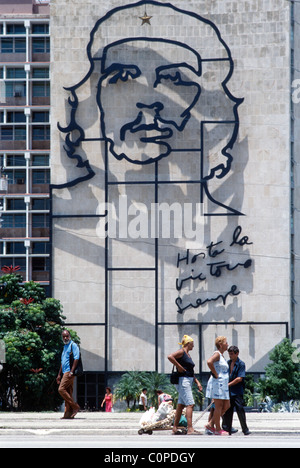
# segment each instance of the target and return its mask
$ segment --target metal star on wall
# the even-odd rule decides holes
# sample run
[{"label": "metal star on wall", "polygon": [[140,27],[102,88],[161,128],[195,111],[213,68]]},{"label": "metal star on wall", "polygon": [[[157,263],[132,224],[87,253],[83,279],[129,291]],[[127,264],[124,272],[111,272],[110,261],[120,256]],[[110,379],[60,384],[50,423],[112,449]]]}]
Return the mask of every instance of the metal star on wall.
[{"label": "metal star on wall", "polygon": [[146,12],[145,12],[143,17],[139,17],[142,21],[142,25],[147,24],[151,25],[150,20],[152,17],[153,16],[148,16]]}]

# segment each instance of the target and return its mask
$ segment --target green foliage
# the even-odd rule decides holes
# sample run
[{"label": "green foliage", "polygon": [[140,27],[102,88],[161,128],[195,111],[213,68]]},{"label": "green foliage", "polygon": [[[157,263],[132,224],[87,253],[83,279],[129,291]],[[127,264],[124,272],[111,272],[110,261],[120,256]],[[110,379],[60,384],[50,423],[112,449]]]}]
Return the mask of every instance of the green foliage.
[{"label": "green foliage", "polygon": [[[61,335],[65,317],[62,314],[62,308],[60,302],[52,298],[46,298],[43,288],[38,284],[31,282],[21,285],[22,277],[17,274],[5,274],[0,279],[0,285],[4,284],[5,288],[0,291],[0,339],[5,342],[6,360],[4,369],[0,375],[0,401],[2,410],[14,408],[25,411],[52,410],[56,409],[61,400],[58,394],[55,380],[60,366],[60,359],[62,347]],[[70,331],[75,342],[80,343],[76,333]]]},{"label": "green foliage", "polygon": [[2,283],[6,287],[2,290],[0,290],[0,304],[11,304],[15,300],[19,299],[22,295],[22,286],[21,284],[23,280],[21,275],[17,274],[5,274],[0,279],[0,286]]},{"label": "green foliage", "polygon": [[148,406],[152,406],[157,409],[158,405],[158,401],[157,390],[161,390],[165,392],[170,394],[170,391],[173,391],[169,378],[165,374],[161,374],[156,372],[150,372],[148,373],[144,373],[141,379],[141,383],[143,388],[147,388]]},{"label": "green foliage", "polygon": [[137,371],[130,371],[123,374],[115,390],[114,395],[116,399],[125,400],[127,404],[127,407],[129,410],[131,401],[133,401],[133,406],[135,407],[136,402],[139,398],[139,396],[144,386],[142,383],[142,379],[145,373]]},{"label": "green foliage", "polygon": [[300,399],[300,368],[299,363],[293,361],[292,356],[295,351],[295,349],[289,339],[285,339],[278,345],[274,349],[270,354],[271,363],[267,365],[265,379],[260,379],[259,384],[260,391],[263,397],[269,396],[274,402],[279,402]]},{"label": "green foliage", "polygon": [[39,302],[45,300],[46,296],[43,287],[39,284],[32,281],[30,281],[22,285],[22,298],[28,299],[33,298],[35,302]]},{"label": "green foliage", "polygon": [[244,398],[245,406],[253,406],[254,404],[254,399],[255,385],[254,378],[253,374],[247,374],[245,378],[245,383]]},{"label": "green foliage", "polygon": [[[158,405],[158,399],[157,390],[160,390],[171,395],[175,406],[177,403],[178,397],[178,393],[174,385],[170,383],[169,377],[165,374],[154,372],[130,371],[123,374],[115,390],[114,395],[116,399],[125,400],[127,404],[127,408],[134,411],[136,408],[136,403],[138,400],[143,388],[147,388],[148,407],[152,406],[157,409]],[[198,390],[195,384],[193,387],[193,394],[196,404],[200,405],[203,400],[203,394],[198,392]],[[129,406],[132,402],[132,407]]]}]

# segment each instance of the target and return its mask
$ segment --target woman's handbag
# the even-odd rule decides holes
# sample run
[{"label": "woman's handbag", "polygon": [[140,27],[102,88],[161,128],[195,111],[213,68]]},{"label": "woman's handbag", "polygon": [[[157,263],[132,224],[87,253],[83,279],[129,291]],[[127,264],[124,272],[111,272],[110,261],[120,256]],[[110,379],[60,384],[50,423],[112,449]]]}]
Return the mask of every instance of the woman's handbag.
[{"label": "woman's handbag", "polygon": [[179,382],[179,376],[178,372],[174,370],[175,368],[175,366],[173,366],[172,372],[170,378],[171,385],[172,384],[178,384]]}]

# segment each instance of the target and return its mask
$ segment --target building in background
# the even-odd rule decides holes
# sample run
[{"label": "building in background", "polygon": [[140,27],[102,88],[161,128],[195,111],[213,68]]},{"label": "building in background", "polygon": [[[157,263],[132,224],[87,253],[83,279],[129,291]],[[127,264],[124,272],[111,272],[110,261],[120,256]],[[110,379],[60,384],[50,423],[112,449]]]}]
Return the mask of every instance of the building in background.
[{"label": "building in background", "polygon": [[[286,0],[214,0],[89,1],[53,0],[43,0],[0,1],[0,165],[9,182],[7,194],[0,191],[3,209],[0,237],[0,265],[20,266],[24,281],[39,281],[63,305],[66,323],[80,335],[85,373],[78,381],[78,399],[80,405],[98,409],[106,384],[112,386],[121,373],[131,369],[170,373],[167,355],[176,348],[184,333],[193,336],[196,344],[193,354],[197,374],[208,375],[206,360],[213,350],[216,335],[226,335],[230,344],[238,345],[249,372],[260,375],[264,370],[271,350],[286,337],[296,340],[300,337],[299,288],[299,115],[298,92],[300,3]],[[166,202],[170,233],[158,232],[153,222],[161,214],[151,208]],[[200,214],[194,210],[198,203],[202,204]],[[191,215],[195,224],[184,222]]]},{"label": "building in background", "polygon": [[25,281],[31,280],[40,282],[48,292],[50,279],[49,220],[50,149],[50,50],[49,1],[18,0],[10,2],[1,2],[0,9],[0,165],[8,181],[8,192],[1,195],[3,208],[0,242],[0,266],[21,266],[19,272]]},{"label": "building in background", "polygon": [[[286,337],[298,338],[299,330],[296,290],[292,293],[291,280],[298,284],[297,232],[294,236],[295,247],[291,249],[293,215],[298,213],[297,197],[292,211],[291,143],[297,141],[297,134],[291,135],[291,95],[292,35],[298,40],[298,3],[285,0],[214,0],[131,1],[125,0],[91,1],[51,0],[52,73],[51,78],[52,212],[53,254],[53,295],[62,302],[67,321],[79,334],[85,369],[86,388],[80,383],[80,397],[84,402],[83,388],[87,389],[89,404],[97,406],[97,386],[103,375],[111,387],[119,374],[129,370],[171,372],[167,355],[178,346],[184,333],[195,339],[193,356],[197,371],[204,379],[208,372],[206,361],[213,351],[216,335],[225,335],[230,344],[238,345],[249,372],[260,375],[268,364],[270,351]],[[154,221],[163,214],[167,215],[166,224],[169,234],[157,231]],[[300,167],[294,150],[295,166]]]}]

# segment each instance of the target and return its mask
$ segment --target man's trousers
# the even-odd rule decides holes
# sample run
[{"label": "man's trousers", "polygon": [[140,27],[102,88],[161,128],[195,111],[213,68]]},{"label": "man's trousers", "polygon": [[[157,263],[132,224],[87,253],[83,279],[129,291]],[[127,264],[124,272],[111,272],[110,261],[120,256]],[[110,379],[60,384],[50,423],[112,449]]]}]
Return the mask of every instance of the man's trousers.
[{"label": "man's trousers", "polygon": [[247,424],[246,421],[246,416],[245,412],[244,407],[243,395],[238,395],[234,396],[230,396],[230,407],[226,412],[223,417],[223,427],[227,430],[231,431],[234,409],[236,409],[237,414],[243,433],[247,432],[248,430]]},{"label": "man's trousers", "polygon": [[71,418],[74,413],[74,412],[78,411],[79,407],[79,405],[74,401],[73,396],[73,392],[74,376],[70,376],[68,371],[64,373],[61,381],[59,387],[58,391],[62,398],[64,399],[65,403],[65,409],[64,418],[68,419]]}]

